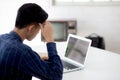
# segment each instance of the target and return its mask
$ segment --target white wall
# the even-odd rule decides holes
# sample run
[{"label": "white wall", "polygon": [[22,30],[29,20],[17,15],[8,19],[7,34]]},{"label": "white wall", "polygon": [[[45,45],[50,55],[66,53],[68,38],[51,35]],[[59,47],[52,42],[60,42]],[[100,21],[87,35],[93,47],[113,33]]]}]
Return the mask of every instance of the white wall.
[{"label": "white wall", "polygon": [[78,35],[85,36],[87,36],[92,33],[97,33],[105,38],[106,45],[106,49],[114,52],[120,53],[120,44],[119,46],[120,41],[120,37],[118,37],[120,33],[120,10],[119,12],[120,6],[58,6],[56,7],[52,7],[50,12],[50,18],[56,18],[56,19],[58,18],[75,19],[73,18],[77,19],[78,24],[77,25],[78,31]]},{"label": "white wall", "polygon": [[[120,44],[119,46],[120,41],[120,37],[118,37],[120,33],[120,14],[120,6],[52,6],[51,4],[51,0],[17,0],[1,0],[0,3],[0,34],[10,31],[14,26],[15,19],[16,15],[16,12],[19,6],[26,2],[34,2],[42,6],[49,14],[49,19],[76,19],[78,24],[77,25],[78,30],[77,34],[83,36],[87,36],[91,33],[97,33],[105,38],[106,45],[106,49],[115,52],[120,53]],[[35,40],[33,40],[34,45],[36,43],[37,45],[36,41],[39,41],[39,37],[37,36]]]}]

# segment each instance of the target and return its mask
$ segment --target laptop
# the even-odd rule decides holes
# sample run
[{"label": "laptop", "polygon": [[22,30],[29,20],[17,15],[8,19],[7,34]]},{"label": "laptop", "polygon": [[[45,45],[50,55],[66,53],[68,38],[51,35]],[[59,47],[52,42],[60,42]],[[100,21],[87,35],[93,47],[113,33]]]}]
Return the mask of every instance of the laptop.
[{"label": "laptop", "polygon": [[77,35],[69,34],[67,40],[66,50],[64,56],[61,58],[64,69],[63,72],[65,73],[73,71],[79,70],[84,68],[87,55],[89,48],[91,44],[91,40],[83,37],[81,37]]}]

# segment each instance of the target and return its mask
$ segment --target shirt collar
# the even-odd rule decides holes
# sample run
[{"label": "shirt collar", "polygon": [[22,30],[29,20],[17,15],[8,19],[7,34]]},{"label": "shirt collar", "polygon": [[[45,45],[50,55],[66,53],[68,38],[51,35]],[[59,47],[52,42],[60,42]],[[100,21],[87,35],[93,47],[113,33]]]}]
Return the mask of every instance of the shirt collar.
[{"label": "shirt collar", "polygon": [[14,39],[16,39],[22,43],[23,42],[21,38],[16,32],[12,31],[11,30],[10,35],[12,35]]}]

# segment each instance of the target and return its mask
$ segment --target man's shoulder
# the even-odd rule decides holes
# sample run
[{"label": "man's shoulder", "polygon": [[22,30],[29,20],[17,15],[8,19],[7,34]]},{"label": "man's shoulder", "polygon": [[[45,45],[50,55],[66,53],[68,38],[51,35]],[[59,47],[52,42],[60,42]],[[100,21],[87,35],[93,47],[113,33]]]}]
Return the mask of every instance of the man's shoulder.
[{"label": "man's shoulder", "polygon": [[27,45],[22,43],[18,43],[18,45],[15,45],[17,48],[23,51],[32,50],[30,49],[32,48]]},{"label": "man's shoulder", "polygon": [[31,50],[31,47],[25,44],[21,44],[21,45],[24,49]]},{"label": "man's shoulder", "polygon": [[26,52],[30,50],[32,50],[30,49],[32,48],[27,45],[16,41],[12,41],[8,43],[6,43],[8,48],[14,50],[15,50],[22,53]]},{"label": "man's shoulder", "polygon": [[0,34],[0,39],[2,39],[7,38],[7,34],[8,36],[7,32],[6,34]]}]

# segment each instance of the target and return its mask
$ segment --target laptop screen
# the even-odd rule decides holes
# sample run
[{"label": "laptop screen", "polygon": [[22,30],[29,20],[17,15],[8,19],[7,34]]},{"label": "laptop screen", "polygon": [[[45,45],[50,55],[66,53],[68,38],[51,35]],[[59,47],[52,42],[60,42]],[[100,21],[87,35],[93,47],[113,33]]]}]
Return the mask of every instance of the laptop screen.
[{"label": "laptop screen", "polygon": [[69,34],[67,42],[67,47],[65,55],[65,57],[69,58],[82,64],[84,64],[86,56],[88,49],[89,45],[90,47],[91,42],[92,41],[85,38],[70,34]]}]

